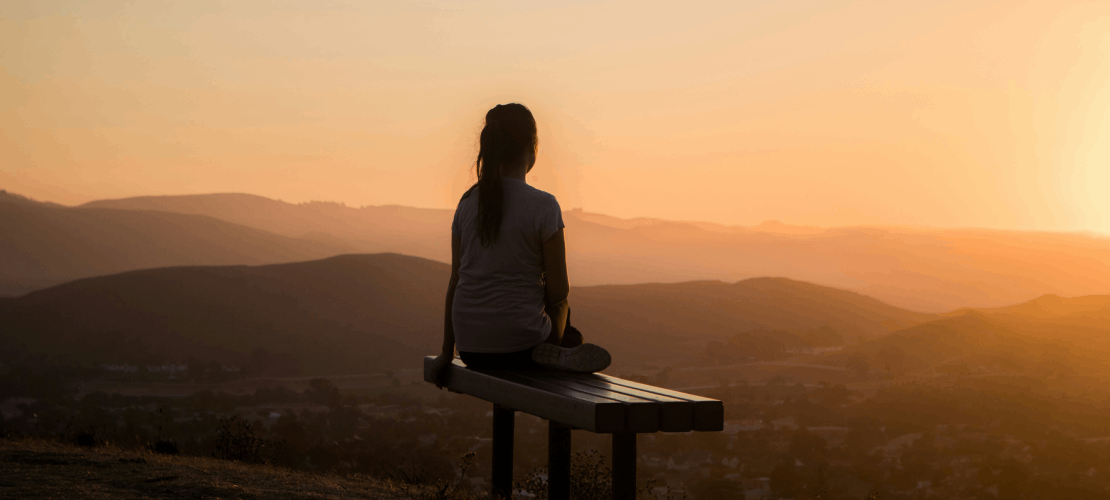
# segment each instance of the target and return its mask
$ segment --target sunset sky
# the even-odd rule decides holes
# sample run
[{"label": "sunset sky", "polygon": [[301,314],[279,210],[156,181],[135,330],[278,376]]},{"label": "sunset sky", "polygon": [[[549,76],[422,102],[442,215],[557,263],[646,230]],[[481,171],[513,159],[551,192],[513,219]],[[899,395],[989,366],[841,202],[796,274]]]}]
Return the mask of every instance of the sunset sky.
[{"label": "sunset sky", "polygon": [[891,224],[1110,232],[1110,1],[1008,1],[470,2],[191,1],[187,2],[30,2],[7,0],[0,7],[0,189],[67,204],[137,195],[247,192],[294,202],[329,200],[356,206],[388,204],[450,208],[468,184],[483,113],[494,104],[515,101],[529,105],[540,123],[540,159],[529,181],[557,195],[563,206],[624,217],[643,216],[751,225],[770,219],[809,225]]}]

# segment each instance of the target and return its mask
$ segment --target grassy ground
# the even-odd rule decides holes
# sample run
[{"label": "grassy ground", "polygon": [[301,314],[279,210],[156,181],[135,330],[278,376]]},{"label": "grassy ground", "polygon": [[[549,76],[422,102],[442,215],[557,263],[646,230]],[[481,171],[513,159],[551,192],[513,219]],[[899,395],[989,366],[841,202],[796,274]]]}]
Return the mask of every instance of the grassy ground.
[{"label": "grassy ground", "polygon": [[0,498],[119,499],[361,499],[406,500],[422,496],[422,492],[375,479],[306,473],[265,466],[244,464],[200,457],[176,457],[110,447],[83,448],[46,441],[25,439],[18,440],[0,439]]}]

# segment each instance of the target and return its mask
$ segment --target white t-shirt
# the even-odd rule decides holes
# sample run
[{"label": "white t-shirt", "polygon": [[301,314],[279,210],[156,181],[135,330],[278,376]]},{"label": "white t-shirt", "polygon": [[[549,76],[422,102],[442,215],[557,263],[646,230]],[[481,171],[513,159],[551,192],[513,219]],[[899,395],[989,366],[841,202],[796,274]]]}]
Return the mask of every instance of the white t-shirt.
[{"label": "white t-shirt", "polygon": [[564,226],[559,205],[554,196],[513,178],[503,178],[503,213],[498,240],[487,247],[482,246],[477,232],[478,188],[472,188],[459,202],[452,226],[452,233],[459,236],[461,240],[459,277],[452,307],[452,322],[458,351],[482,353],[507,353],[531,348],[543,342],[550,333],[551,323],[545,311],[543,244]]}]

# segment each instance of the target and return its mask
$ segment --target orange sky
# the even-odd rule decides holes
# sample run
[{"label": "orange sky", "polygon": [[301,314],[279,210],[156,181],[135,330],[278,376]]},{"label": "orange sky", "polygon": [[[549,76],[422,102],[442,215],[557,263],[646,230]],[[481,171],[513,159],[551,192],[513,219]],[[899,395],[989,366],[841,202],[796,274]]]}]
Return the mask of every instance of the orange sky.
[{"label": "orange sky", "polygon": [[928,2],[841,1],[654,2],[325,2],[7,2],[0,7],[0,188],[61,203],[150,194],[248,192],[290,201],[333,200],[353,205],[386,204],[450,208],[466,185],[482,114],[496,102],[520,101],[532,108],[541,124],[541,156],[532,182],[558,195],[563,205],[624,217],[645,216],[750,225],[769,219],[809,225],[900,224],[1110,232],[1110,1],[1020,1]]}]

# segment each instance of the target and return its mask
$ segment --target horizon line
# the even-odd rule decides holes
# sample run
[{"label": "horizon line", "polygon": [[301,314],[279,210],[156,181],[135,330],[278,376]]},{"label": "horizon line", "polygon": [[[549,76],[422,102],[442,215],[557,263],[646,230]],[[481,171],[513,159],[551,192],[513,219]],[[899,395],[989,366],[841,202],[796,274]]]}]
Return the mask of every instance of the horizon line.
[{"label": "horizon line", "polygon": [[[754,229],[769,225],[779,225],[783,227],[810,229],[827,231],[849,229],[906,229],[940,231],[980,231],[1080,235],[1103,239],[1110,239],[1110,231],[1091,229],[1024,229],[975,226],[942,226],[903,224],[873,224],[865,223],[836,226],[821,226],[789,223],[778,219],[767,219],[755,225],[731,224],[699,220],[671,219],[648,216],[640,216],[624,217],[597,212],[588,212],[581,205],[564,210],[564,212],[578,212],[626,221],[648,220],[664,223],[693,224],[706,224],[729,229]],[[52,204],[67,208],[79,208],[92,203],[145,198],[172,198],[235,195],[249,196],[296,206],[316,204],[332,204],[356,210],[371,208],[396,207],[420,210],[440,210],[449,211],[454,209],[445,207],[423,207],[390,203],[376,205],[372,204],[353,206],[340,201],[312,200],[301,202],[286,201],[280,198],[272,198],[254,193],[230,191],[222,192],[176,194],[153,194],[111,198],[94,199],[83,203],[71,205],[49,200],[33,198],[10,190],[0,188],[0,194],[7,194],[37,203]]]}]

